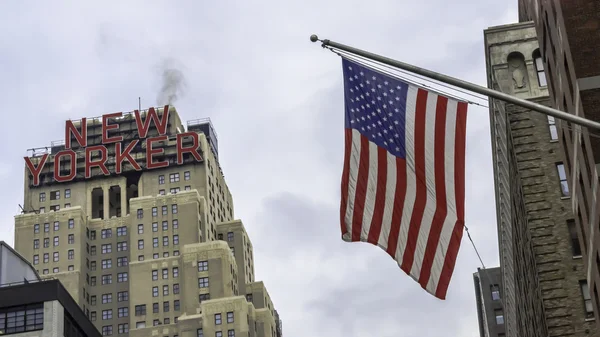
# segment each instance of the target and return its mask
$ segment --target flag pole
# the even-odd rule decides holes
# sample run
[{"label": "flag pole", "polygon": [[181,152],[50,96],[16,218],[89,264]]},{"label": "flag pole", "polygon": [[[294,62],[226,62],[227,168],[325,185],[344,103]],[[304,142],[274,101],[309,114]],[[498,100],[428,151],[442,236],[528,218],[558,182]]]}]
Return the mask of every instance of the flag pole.
[{"label": "flag pole", "polygon": [[332,41],[328,39],[321,40],[314,34],[309,37],[312,42],[322,41],[322,47],[330,47],[341,50],[379,62],[436,80],[448,84],[480,94],[525,108],[568,121],[574,124],[593,129],[600,130],[600,123],[578,116],[520,98],[498,91],[469,82],[402,62],[393,59],[356,48]]}]

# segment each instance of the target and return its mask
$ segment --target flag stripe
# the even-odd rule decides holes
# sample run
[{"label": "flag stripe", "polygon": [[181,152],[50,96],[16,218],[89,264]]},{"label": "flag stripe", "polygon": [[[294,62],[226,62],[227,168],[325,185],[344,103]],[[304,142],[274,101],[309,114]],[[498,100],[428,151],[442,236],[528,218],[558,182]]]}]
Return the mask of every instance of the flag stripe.
[{"label": "flag stripe", "polygon": [[378,146],[374,143],[368,141],[368,138],[364,137],[367,141],[369,148],[369,157],[367,181],[365,197],[365,202],[361,230],[360,241],[367,241],[375,215],[376,195],[377,189],[378,167]]},{"label": "flag stripe", "polygon": [[408,237],[404,251],[401,267],[406,273],[411,274],[411,271],[421,223],[427,201],[427,192],[425,160],[425,137],[427,105],[427,100],[428,92],[422,89],[418,89],[415,115],[414,140],[415,169],[416,181],[416,190],[415,203],[412,212],[409,228]]},{"label": "flag stripe", "polygon": [[427,238],[425,251],[420,271],[419,282],[424,289],[428,284],[434,257],[436,252],[443,224],[447,214],[447,208],[445,182],[445,137],[447,106],[448,99],[444,97],[438,96],[436,109],[434,131],[434,163],[435,185],[434,183],[436,204],[429,234]]},{"label": "flag stripe", "polygon": [[449,283],[451,278],[463,233],[464,221],[464,216],[465,176],[466,128],[466,121],[467,103],[463,102],[459,102],[457,108],[455,139],[455,148],[454,152],[455,158],[454,174],[455,186],[455,195],[457,220],[455,224],[446,255],[444,264],[437,289],[435,294],[438,298],[445,299]]},{"label": "flag stripe", "polygon": [[375,202],[372,218],[372,220],[368,234],[368,242],[375,245],[379,242],[379,240],[386,203],[386,183],[388,164],[388,152],[383,148],[377,147],[375,143],[370,143],[375,146],[377,158],[377,170],[376,185]]},{"label": "flag stripe", "polygon": [[343,237],[348,231],[345,219],[348,206],[348,202],[349,198],[348,194],[349,190],[350,161],[352,149],[352,139],[353,129],[346,128],[344,133],[345,139],[345,148],[343,169],[341,187],[340,221],[342,234]]},{"label": "flag stripe", "polygon": [[361,241],[360,237],[362,232],[364,208],[365,208],[365,199],[367,194],[370,158],[369,157],[369,147],[370,147],[368,138],[361,135],[357,137],[360,142],[360,156],[356,182],[356,191],[354,205],[354,212],[352,220],[352,241]]},{"label": "flag stripe", "polygon": [[390,254],[388,243],[389,238],[395,235],[396,239],[398,234],[399,228],[393,232],[391,227],[392,223],[399,223],[393,221],[392,219],[394,208],[398,203],[403,204],[404,194],[403,186],[406,184],[401,182],[402,177],[398,177],[399,172],[399,168],[397,161],[402,159],[396,157],[389,153],[386,153],[386,163],[387,167],[385,180],[386,184],[385,197],[385,204],[382,217],[382,223],[377,245],[393,257],[394,257],[395,247],[396,241],[395,242],[391,253]]},{"label": "flag stripe", "polygon": [[454,139],[456,120],[456,116],[457,102],[453,100],[448,100],[446,116],[445,135],[445,176],[447,208],[447,214],[442,227],[433,263],[431,269],[431,274],[426,289],[431,293],[435,293],[443,266],[450,239],[456,220],[456,204],[454,198],[455,194],[454,189],[454,175],[453,171],[454,165]]},{"label": "flag stripe", "polygon": [[350,129],[351,149],[351,155],[348,162],[349,172],[348,178],[349,182],[347,208],[344,220],[346,233],[342,238],[347,241],[352,241],[352,221],[354,214],[355,197],[357,193],[357,184],[360,156],[361,151],[360,134],[356,129]]}]

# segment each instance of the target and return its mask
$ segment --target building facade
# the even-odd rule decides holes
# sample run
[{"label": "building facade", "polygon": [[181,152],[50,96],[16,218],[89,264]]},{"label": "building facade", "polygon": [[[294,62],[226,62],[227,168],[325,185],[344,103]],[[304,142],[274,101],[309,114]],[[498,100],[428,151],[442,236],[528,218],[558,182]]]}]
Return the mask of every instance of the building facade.
[{"label": "building facade", "polygon": [[[173,106],[138,112],[67,122],[65,142],[53,142],[50,148],[32,150],[25,176],[24,213],[15,217],[15,248],[31,261],[42,277],[58,278],[103,335],[191,337],[205,336],[226,337],[276,337],[279,324],[273,303],[263,283],[255,280],[253,247],[242,222],[234,218],[233,201],[219,164],[216,133],[209,120],[191,121],[185,128]],[[182,154],[180,148],[196,151]],[[163,167],[156,167],[159,162],[166,163]],[[123,155],[129,149],[129,157]]]},{"label": "building facade", "polygon": [[505,333],[504,314],[500,292],[502,281],[500,267],[481,269],[479,267],[477,272],[473,274],[474,284],[476,296],[477,311],[479,324],[480,337],[506,337]]},{"label": "building facade", "polygon": [[[534,21],[540,45],[541,60],[546,70],[551,105],[560,110],[596,121],[600,120],[600,2],[596,0],[519,0],[519,21]],[[588,130],[564,121],[558,121],[558,136],[564,157],[565,171],[572,196],[570,209],[573,213],[587,271],[587,280],[592,293],[591,305],[598,321],[600,309],[600,297],[598,288],[600,281],[600,238],[598,234],[599,214],[598,165],[600,161],[600,130]]]},{"label": "building facade", "polygon": [[[494,166],[502,287],[501,291],[504,310],[505,332],[507,336],[598,336],[593,320],[586,274],[571,208],[572,201],[558,136],[557,124],[553,118],[514,105],[491,99],[489,103]],[[542,62],[535,28],[532,21],[489,28],[484,33],[488,81],[490,88],[541,104],[550,105],[548,87]]]},{"label": "building facade", "polygon": [[97,337],[101,335],[59,281],[54,279],[41,280],[36,271],[27,259],[23,257],[4,242],[0,240],[0,336],[8,335],[18,337]]}]

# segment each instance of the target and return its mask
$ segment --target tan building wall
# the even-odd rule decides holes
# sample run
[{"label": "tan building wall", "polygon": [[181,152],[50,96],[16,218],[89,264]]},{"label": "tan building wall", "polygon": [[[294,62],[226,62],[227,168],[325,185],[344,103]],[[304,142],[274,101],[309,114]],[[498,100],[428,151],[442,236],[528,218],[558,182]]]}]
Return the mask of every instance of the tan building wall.
[{"label": "tan building wall", "polygon": [[[241,221],[234,219],[233,200],[206,135],[199,133],[200,146],[204,161],[141,172],[126,172],[119,176],[102,177],[69,183],[32,186],[26,173],[24,202],[27,213],[15,216],[15,249],[34,263],[42,277],[57,277],[104,335],[161,336],[197,336],[200,330],[207,336],[217,336],[219,330],[223,336],[274,336],[275,322],[273,305],[262,283],[253,283],[255,278],[252,245]],[[170,132],[182,131],[178,116],[172,111]],[[167,153],[173,153],[172,144],[167,146]],[[214,317],[221,313],[221,325]]]}]

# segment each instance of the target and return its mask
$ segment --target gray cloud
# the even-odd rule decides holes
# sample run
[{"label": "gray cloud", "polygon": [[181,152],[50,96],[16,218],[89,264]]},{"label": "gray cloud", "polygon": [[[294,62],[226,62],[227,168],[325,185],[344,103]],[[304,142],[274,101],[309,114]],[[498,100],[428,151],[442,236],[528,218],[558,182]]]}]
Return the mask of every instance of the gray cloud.
[{"label": "gray cloud", "polygon": [[[4,80],[0,84],[5,130],[0,135],[0,145],[4,158],[0,173],[4,191],[0,200],[0,239],[13,242],[13,217],[22,201],[23,156],[27,148],[45,146],[64,135],[64,119],[137,109],[137,97],[142,96],[142,108],[153,105],[163,85],[159,65],[166,59],[175,59],[187,82],[185,93],[175,104],[183,120],[211,117],[218,133],[221,163],[235,200],[235,215],[244,221],[256,249],[257,278],[264,280],[284,321],[285,336],[478,336],[471,274],[480,265],[468,241],[464,240],[446,302],[431,298],[384,253],[372,245],[342,243],[339,231],[339,190],[343,149],[343,109],[340,58],[308,42],[311,33],[479,83],[485,83],[482,29],[516,20],[516,3],[512,0],[410,1],[303,1],[215,2],[208,4],[182,0],[176,5],[130,1],[101,7],[65,0],[28,6],[19,2],[6,3],[0,15],[0,68]],[[467,223],[487,264],[498,263],[487,109],[471,107],[468,120],[467,197]]]}]

